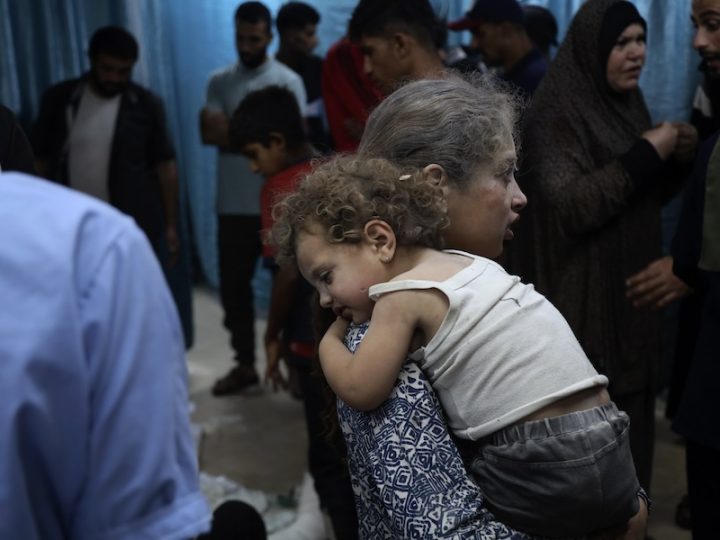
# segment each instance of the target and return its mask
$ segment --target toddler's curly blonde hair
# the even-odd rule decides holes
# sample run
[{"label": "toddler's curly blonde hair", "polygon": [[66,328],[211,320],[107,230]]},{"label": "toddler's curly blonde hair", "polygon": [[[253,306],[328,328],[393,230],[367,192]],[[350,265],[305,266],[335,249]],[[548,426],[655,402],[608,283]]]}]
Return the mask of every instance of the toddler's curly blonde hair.
[{"label": "toddler's curly blonde hair", "polygon": [[442,188],[421,170],[398,167],[386,159],[341,155],[319,165],[301,182],[297,191],[277,203],[273,208],[275,223],[272,230],[272,242],[278,246],[278,260],[294,258],[298,233],[309,230],[313,225],[321,227],[328,242],[360,243],[364,226],[371,219],[382,219],[392,227],[399,245],[428,247],[437,249],[442,247],[441,231],[448,225],[447,206]]}]

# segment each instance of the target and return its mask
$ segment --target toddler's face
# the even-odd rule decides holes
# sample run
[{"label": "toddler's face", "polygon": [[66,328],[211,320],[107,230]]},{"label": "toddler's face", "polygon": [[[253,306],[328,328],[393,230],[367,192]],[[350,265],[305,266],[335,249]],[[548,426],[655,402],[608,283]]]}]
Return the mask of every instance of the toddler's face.
[{"label": "toddler's face", "polygon": [[373,285],[386,281],[385,267],[370,244],[364,241],[360,243],[332,243],[327,241],[324,233],[319,226],[312,226],[309,231],[301,231],[298,235],[296,246],[296,256],[300,272],[319,293],[321,306],[332,309],[337,316],[358,324],[370,320],[374,303],[368,298],[368,290]]}]

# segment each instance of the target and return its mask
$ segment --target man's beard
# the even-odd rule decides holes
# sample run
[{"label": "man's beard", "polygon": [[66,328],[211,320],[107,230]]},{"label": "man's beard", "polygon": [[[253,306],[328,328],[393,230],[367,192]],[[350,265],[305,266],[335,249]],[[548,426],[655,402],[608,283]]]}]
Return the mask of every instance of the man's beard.
[{"label": "man's beard", "polygon": [[243,66],[249,69],[253,69],[257,68],[265,62],[266,56],[266,51],[261,51],[263,52],[252,55],[248,54],[241,54],[239,55],[241,63],[243,64]]},{"label": "man's beard", "polygon": [[711,68],[708,64],[708,60],[712,60],[716,62],[720,61],[720,55],[716,54],[710,55],[703,55],[702,60],[702,68],[706,75],[707,75],[712,79],[716,80],[720,79],[720,70]]},{"label": "man's beard", "polygon": [[98,95],[107,98],[112,98],[122,93],[127,87],[127,83],[110,82],[102,81],[93,73],[91,71],[91,77],[93,84],[93,88]]}]

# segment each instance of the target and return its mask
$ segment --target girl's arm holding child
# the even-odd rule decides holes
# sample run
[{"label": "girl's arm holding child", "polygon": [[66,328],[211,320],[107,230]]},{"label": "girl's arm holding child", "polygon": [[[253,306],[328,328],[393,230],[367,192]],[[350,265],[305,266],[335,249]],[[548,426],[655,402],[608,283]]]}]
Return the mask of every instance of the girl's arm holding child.
[{"label": "girl's arm holding child", "polygon": [[416,291],[399,291],[381,296],[373,308],[371,324],[360,345],[353,355],[342,342],[349,322],[338,316],[321,341],[319,347],[320,360],[325,377],[336,395],[351,407],[365,411],[375,409],[389,397],[398,375],[405,361],[416,330],[420,322],[417,314],[422,312],[418,300],[423,294]]}]

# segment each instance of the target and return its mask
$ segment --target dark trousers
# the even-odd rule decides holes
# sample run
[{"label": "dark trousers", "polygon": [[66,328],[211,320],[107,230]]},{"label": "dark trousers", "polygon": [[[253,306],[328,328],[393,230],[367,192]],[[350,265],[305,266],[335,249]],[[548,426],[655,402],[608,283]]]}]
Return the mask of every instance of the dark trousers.
[{"label": "dark trousers", "polygon": [[[720,508],[720,450],[686,440],[686,463],[689,501],[693,540],[706,540],[717,539],[720,533],[720,518],[718,518],[718,508]],[[705,414],[712,414],[710,410]]]},{"label": "dark trousers", "polygon": [[257,261],[261,251],[260,230],[260,216],[232,215],[218,215],[218,239],[220,294],[221,301],[224,312],[224,325],[230,333],[230,342],[238,363],[252,366],[254,362],[255,348],[254,324],[255,318],[252,283]]},{"label": "dark trousers", "polygon": [[344,442],[340,436],[330,438],[326,432],[324,418],[327,413],[330,396],[326,394],[325,388],[320,377],[312,372],[311,363],[307,358],[290,357],[288,363],[297,369],[303,397],[309,444],[308,454],[310,470],[321,505],[328,513],[337,540],[356,540],[358,536],[358,524],[353,491],[344,454]]}]

